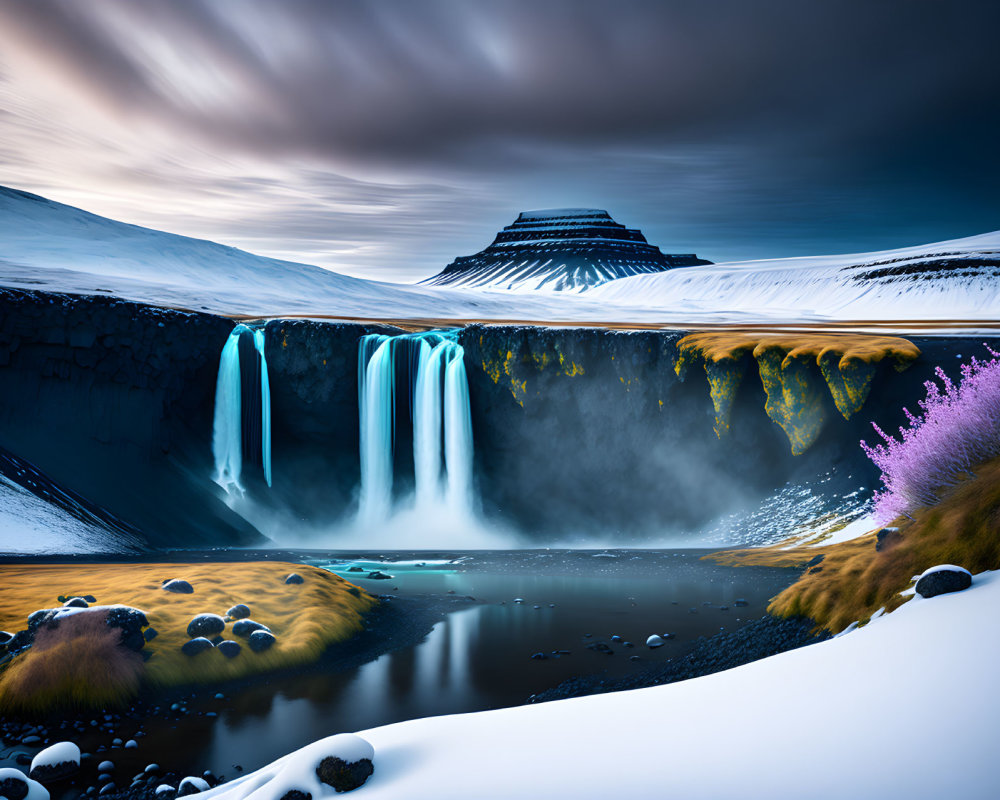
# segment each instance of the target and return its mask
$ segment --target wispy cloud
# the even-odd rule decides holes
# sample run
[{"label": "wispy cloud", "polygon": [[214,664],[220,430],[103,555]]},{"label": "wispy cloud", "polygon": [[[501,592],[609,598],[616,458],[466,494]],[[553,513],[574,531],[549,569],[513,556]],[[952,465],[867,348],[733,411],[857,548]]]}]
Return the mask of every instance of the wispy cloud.
[{"label": "wispy cloud", "polygon": [[303,0],[88,0],[0,0],[0,179],[100,213],[359,274],[408,280],[436,271],[455,256],[479,249],[521,208],[567,205],[602,206],[667,250],[697,251],[715,259],[885,246],[964,234],[998,226],[996,192],[1000,82],[993,41],[1000,10],[994,3],[909,1],[870,3],[717,0],[711,3],[566,0],[326,2]]}]

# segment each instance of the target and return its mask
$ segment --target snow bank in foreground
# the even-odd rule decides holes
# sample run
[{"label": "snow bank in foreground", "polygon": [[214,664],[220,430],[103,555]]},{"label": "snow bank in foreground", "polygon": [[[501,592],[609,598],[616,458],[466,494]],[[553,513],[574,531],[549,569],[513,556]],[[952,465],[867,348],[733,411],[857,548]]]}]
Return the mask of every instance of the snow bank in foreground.
[{"label": "snow bank in foreground", "polygon": [[[1000,658],[1000,571],[977,576],[970,590],[926,600],[918,598],[849,635],[713,675],[667,686],[480,713],[417,720],[359,732],[375,747],[374,776],[352,795],[369,800],[428,800],[509,798],[769,798],[880,798],[994,798],[999,794],[994,747],[1000,728],[1000,694],[995,691],[996,664]],[[235,800],[242,798],[287,758],[204,795]]]}]

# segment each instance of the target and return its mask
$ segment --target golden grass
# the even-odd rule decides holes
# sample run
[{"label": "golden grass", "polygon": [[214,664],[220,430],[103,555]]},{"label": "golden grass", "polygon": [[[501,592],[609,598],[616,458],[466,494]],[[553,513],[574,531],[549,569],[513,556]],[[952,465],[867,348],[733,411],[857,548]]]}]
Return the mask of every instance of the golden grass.
[{"label": "golden grass", "polygon": [[137,693],[143,671],[142,655],[121,646],[121,631],[105,625],[105,614],[83,613],[61,620],[57,629],[40,629],[31,649],[12,662],[0,680],[0,709],[19,711],[60,708],[100,707],[114,704]]},{"label": "golden grass", "polygon": [[874,532],[853,540],[833,545],[782,549],[782,545],[767,548],[724,551],[706,556],[723,564],[755,566],[802,566],[817,555],[825,555],[818,572],[806,571],[796,582],[773,599],[768,610],[779,616],[805,615],[816,621],[819,627],[836,633],[855,621],[866,622],[879,607],[891,611],[907,600],[898,593],[908,588],[914,576],[933,566],[950,562],[975,573],[1000,568],[1000,459],[995,459],[976,470],[977,477],[958,486],[939,505],[916,512],[913,520],[896,520],[901,539],[876,553]]},{"label": "golden grass", "polygon": [[769,417],[783,428],[789,440],[793,454],[800,454],[810,447],[818,437],[826,421],[823,394],[824,381],[837,408],[848,419],[863,407],[879,364],[885,360],[901,371],[920,355],[919,349],[906,339],[875,335],[815,332],[805,333],[754,332],[742,330],[691,333],[679,341],[675,370],[682,379],[692,363],[701,362],[709,381],[710,393],[716,413],[715,431],[720,437],[728,431],[732,406],[751,355],[756,360],[762,384],[767,396],[765,410]]},{"label": "golden grass", "polygon": [[[58,607],[57,596],[93,594],[100,605],[122,604],[142,609],[159,635],[145,645],[151,655],[145,666],[143,682],[158,687],[190,683],[206,683],[239,678],[315,661],[329,645],[349,638],[362,629],[362,615],[376,604],[376,599],[336,575],[314,567],[276,562],[211,563],[185,564],[20,565],[0,567],[0,629],[13,631],[25,628],[27,615],[40,608]],[[189,658],[180,648],[188,639],[186,629],[190,619],[201,612],[222,615],[236,603],[247,603],[252,619],[269,627],[278,639],[271,649],[257,654],[250,650],[245,639],[232,635],[229,623],[223,635],[243,644],[243,651],[233,660],[214,650]],[[0,676],[0,692],[18,678],[20,663],[28,660],[31,650],[15,659]],[[193,585],[195,594],[173,594],[160,588],[164,579],[185,579]],[[285,585],[284,577],[293,570],[303,576],[305,583]]]}]

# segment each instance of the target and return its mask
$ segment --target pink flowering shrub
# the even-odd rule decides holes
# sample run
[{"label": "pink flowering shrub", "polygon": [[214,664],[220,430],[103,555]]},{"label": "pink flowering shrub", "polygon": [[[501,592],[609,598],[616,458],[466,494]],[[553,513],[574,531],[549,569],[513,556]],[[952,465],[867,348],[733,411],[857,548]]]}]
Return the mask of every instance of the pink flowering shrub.
[{"label": "pink flowering shrub", "polygon": [[961,378],[956,385],[939,366],[935,371],[941,385],[933,381],[926,381],[927,397],[918,403],[923,413],[915,416],[904,408],[909,425],[899,428],[899,439],[889,435],[872,423],[883,442],[872,447],[862,440],[861,445],[866,454],[881,471],[884,490],[875,492],[874,513],[877,522],[882,525],[901,515],[908,516],[918,508],[936,504],[945,490],[974,475],[977,465],[1000,455],[1000,354],[986,346],[992,358],[986,362],[973,358],[961,367]]}]

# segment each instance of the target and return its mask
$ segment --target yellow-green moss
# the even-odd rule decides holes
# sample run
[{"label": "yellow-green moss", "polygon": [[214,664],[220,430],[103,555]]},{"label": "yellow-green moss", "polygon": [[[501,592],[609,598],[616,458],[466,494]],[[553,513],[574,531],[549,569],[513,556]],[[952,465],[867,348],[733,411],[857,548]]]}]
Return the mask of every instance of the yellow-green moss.
[{"label": "yellow-green moss", "polygon": [[[143,673],[143,683],[156,686],[222,681],[313,662],[331,644],[348,639],[362,629],[362,615],[377,604],[373,597],[332,573],[308,566],[276,562],[198,563],[190,564],[14,565],[0,567],[0,630],[23,630],[27,616],[36,609],[58,607],[57,595],[94,595],[100,605],[122,604],[142,609],[158,635],[144,647],[150,654]],[[189,657],[182,653],[188,622],[199,613],[223,614],[236,603],[247,603],[254,620],[269,627],[278,639],[270,649],[256,654],[227,628],[223,635],[245,645],[238,658],[228,659],[216,650]],[[4,708],[6,689],[21,663],[39,655],[31,649],[15,658],[0,676],[0,708]],[[194,588],[194,594],[174,594],[161,589],[163,579],[186,579]],[[303,584],[284,584],[285,575],[294,571],[305,577]]]},{"label": "yellow-green moss", "polygon": [[479,344],[483,354],[481,365],[484,372],[495,384],[505,386],[522,408],[528,393],[528,372],[541,373],[554,368],[556,374],[568,377],[574,377],[586,374],[583,366],[567,358],[556,343],[551,349],[545,348],[539,350],[529,349],[519,355],[512,350],[497,350],[495,356],[483,349],[484,337],[480,336]]},{"label": "yellow-green moss", "polygon": [[[879,363],[887,361],[900,371],[919,356],[919,349],[907,340],[895,337],[817,333],[799,335],[734,331],[719,331],[687,335],[679,342],[675,370],[683,380],[691,363],[700,361],[704,366],[716,415],[715,431],[720,437],[729,430],[732,409],[736,394],[746,370],[749,355],[754,356],[767,397],[765,411],[785,432],[794,454],[801,454],[817,439],[827,419],[823,399],[824,383],[840,413],[847,419],[863,407]],[[814,364],[819,367],[819,375],[815,375]]]}]

